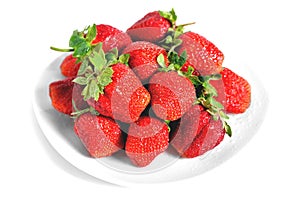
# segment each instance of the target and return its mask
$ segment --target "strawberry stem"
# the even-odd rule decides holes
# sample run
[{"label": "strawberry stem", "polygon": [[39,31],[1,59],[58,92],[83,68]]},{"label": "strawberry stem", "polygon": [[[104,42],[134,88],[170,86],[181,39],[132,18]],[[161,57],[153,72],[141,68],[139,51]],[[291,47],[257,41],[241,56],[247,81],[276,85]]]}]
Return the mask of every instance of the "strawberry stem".
[{"label": "strawberry stem", "polygon": [[50,49],[55,51],[64,52],[70,52],[74,51],[74,48],[72,48],[64,49],[51,46],[50,45]]},{"label": "strawberry stem", "polygon": [[75,101],[72,98],[72,105],[74,110],[75,111],[71,113],[71,118],[75,119],[77,118],[81,115],[89,112],[94,115],[99,115],[99,114],[93,107],[89,107],[82,110],[79,110],[76,105]]},{"label": "strawberry stem", "polygon": [[179,27],[183,27],[191,25],[193,25],[197,22],[189,22],[191,23],[187,23],[178,25],[175,26],[175,29]]}]

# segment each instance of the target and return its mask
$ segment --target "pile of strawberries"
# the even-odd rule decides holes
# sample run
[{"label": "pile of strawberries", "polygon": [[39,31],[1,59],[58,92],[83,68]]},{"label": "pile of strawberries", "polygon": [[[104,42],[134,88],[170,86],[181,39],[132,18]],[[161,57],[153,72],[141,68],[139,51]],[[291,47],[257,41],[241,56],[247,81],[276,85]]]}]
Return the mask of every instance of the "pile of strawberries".
[{"label": "pile of strawberries", "polygon": [[134,165],[141,167],[147,166],[160,154],[168,148],[175,148],[179,156],[187,158],[197,157],[216,147],[224,138],[225,133],[231,136],[231,129],[227,121],[228,117],[227,113],[237,114],[245,112],[251,102],[251,89],[249,84],[246,80],[229,69],[222,66],[224,55],[213,43],[197,33],[184,31],[185,26],[193,24],[176,25],[177,17],[173,9],[169,12],[155,11],[147,14],[135,23],[125,32],[111,26],[103,24],[89,26],[82,31],[75,30],[69,41],[70,48],[64,49],[51,47],[54,51],[73,52],[64,59],[60,66],[61,73],[67,78],[49,84],[49,94],[53,107],[58,111],[74,118],[74,131],[86,148],[91,157],[99,158],[109,156],[118,151],[123,149]]}]

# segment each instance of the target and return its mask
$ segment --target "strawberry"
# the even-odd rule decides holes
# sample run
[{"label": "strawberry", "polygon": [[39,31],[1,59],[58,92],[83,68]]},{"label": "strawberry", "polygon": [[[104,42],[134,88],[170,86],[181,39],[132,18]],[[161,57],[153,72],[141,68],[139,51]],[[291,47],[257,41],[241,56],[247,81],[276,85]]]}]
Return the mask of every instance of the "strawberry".
[{"label": "strawberry", "polygon": [[83,96],[82,98],[81,93],[82,89],[80,85],[73,83],[74,77],[69,77],[65,79],[53,82],[49,85],[49,94],[52,104],[53,107],[58,111],[65,114],[69,115],[73,112],[72,101],[73,99],[73,101],[77,107],[78,108],[83,109],[87,107],[87,103],[83,100]]},{"label": "strawberry", "polygon": [[73,81],[74,77],[70,77],[63,80],[56,81],[51,83],[49,86],[49,95],[51,99],[52,105],[56,110],[62,113],[69,115],[72,113],[72,96],[74,84],[72,81]]},{"label": "strawberry", "polygon": [[156,72],[159,67],[158,63],[157,62],[157,57],[161,54],[163,54],[165,59],[166,64],[168,62],[166,50],[152,43],[143,41],[138,41],[132,43],[125,48],[123,52],[125,54],[129,54],[130,56],[129,61],[129,65],[141,80],[142,81],[148,80],[150,76],[151,76]]},{"label": "strawberry", "polygon": [[76,76],[79,69],[81,63],[76,63],[77,58],[73,57],[72,53],[71,55],[66,56],[62,63],[61,63],[60,67],[62,75],[66,76],[67,77],[71,77]]},{"label": "strawberry", "polygon": [[127,33],[125,33],[122,31],[109,25],[101,24],[100,25],[96,25],[97,33],[95,38],[92,42],[93,45],[98,43],[101,42],[103,43],[103,47],[104,52],[107,52],[116,47],[120,53],[126,46],[127,46],[132,42],[131,39]]},{"label": "strawberry", "polygon": [[250,105],[251,101],[251,88],[249,83],[242,77],[238,75],[235,72],[225,67],[221,73],[222,77],[222,83],[220,83],[220,81],[215,80],[211,81],[211,84],[217,89],[219,94],[225,93],[225,97],[223,101],[222,101],[219,96],[217,99],[221,102],[222,102],[224,106],[226,111],[229,113],[233,113],[237,114],[240,113],[244,113]]},{"label": "strawberry", "polygon": [[85,113],[76,118],[74,126],[74,130],[75,132],[82,142],[91,156],[97,158],[105,157],[111,155],[124,147],[123,139],[120,128],[117,123],[113,120],[109,118],[101,116],[92,115],[91,113]]},{"label": "strawberry", "polygon": [[171,143],[173,147],[177,150],[177,152],[181,155],[188,149],[196,137],[201,131],[209,122],[211,118],[211,115],[206,111],[204,109],[201,105],[194,105],[188,112],[184,114],[179,123],[175,129],[175,131],[171,139]]},{"label": "strawberry", "polygon": [[[229,118],[224,109],[223,103],[225,98],[224,91],[224,85],[222,84],[221,75],[219,74],[213,74],[215,75],[205,76],[200,76],[193,80],[194,83],[196,88],[197,99],[195,103],[200,105],[204,107],[207,112],[211,115],[214,120],[219,120],[222,122],[222,126],[223,126],[226,134],[231,137],[232,133],[232,131],[230,125],[226,122]],[[215,86],[210,82],[215,82],[217,87],[213,87]]]},{"label": "strawberry", "polygon": [[120,52],[128,45],[132,42],[128,34],[125,33],[120,30],[113,27],[109,25],[102,24],[98,25],[93,24],[93,25],[86,28],[82,31],[75,30],[70,38],[69,43],[70,49],[63,49],[54,47],[50,47],[52,50],[64,52],[69,52],[73,51],[73,57],[77,57],[77,61],[82,61],[86,56],[90,54],[93,49],[97,44],[102,43],[102,47],[105,53],[106,52],[110,51],[115,48]]},{"label": "strawberry", "polygon": [[78,73],[78,77],[73,81],[84,86],[82,93],[87,103],[102,115],[107,116],[120,121],[128,123],[131,123],[137,120],[141,114],[150,102],[150,95],[149,93],[138,78],[130,68],[123,63],[127,63],[129,58],[127,54],[118,57],[117,52],[110,52],[105,54],[102,48],[102,43],[99,43],[93,50],[90,55],[84,59]]},{"label": "strawberry", "polygon": [[221,120],[215,120],[211,118],[209,123],[203,128],[193,141],[189,147],[184,152],[181,156],[184,157],[189,158],[193,158],[202,155],[207,152],[211,150],[221,143],[222,140],[224,139],[225,131]]},{"label": "strawberry", "polygon": [[149,82],[149,91],[151,95],[151,105],[155,114],[161,119],[173,121],[181,118],[184,113],[190,109],[196,99],[196,95],[194,86],[191,81],[187,78],[183,76],[178,75],[177,71],[170,71],[168,72],[159,72],[153,75]]},{"label": "strawberry", "polygon": [[137,120],[141,114],[150,102],[150,94],[142,84],[130,68],[123,64],[119,63],[112,66],[114,72],[112,76],[112,82],[104,88],[104,94],[101,94],[98,100],[96,101],[92,98],[88,100],[88,104],[96,109],[100,114],[111,117],[122,122],[131,123]]},{"label": "strawberry", "polygon": [[183,42],[180,46],[176,48],[176,51],[180,54],[182,54],[185,50],[189,58],[187,58],[189,63],[194,67],[197,72],[203,76],[219,73],[222,69],[222,64],[224,57],[223,53],[211,42],[202,36],[196,33],[192,32],[186,32],[179,36],[179,39]]},{"label": "strawberry", "polygon": [[126,33],[131,37],[133,41],[146,41],[155,43],[164,38],[172,24],[171,23],[168,19],[162,16],[162,12],[156,11],[154,11],[147,14],[141,19],[134,23],[131,27],[127,29]]},{"label": "strawberry", "polygon": [[142,167],[149,165],[158,155],[166,150],[168,146],[169,137],[169,133],[168,126],[163,122],[155,118],[153,118],[146,116],[144,116],[134,123],[130,124],[127,138],[125,148],[126,153],[134,165]]}]

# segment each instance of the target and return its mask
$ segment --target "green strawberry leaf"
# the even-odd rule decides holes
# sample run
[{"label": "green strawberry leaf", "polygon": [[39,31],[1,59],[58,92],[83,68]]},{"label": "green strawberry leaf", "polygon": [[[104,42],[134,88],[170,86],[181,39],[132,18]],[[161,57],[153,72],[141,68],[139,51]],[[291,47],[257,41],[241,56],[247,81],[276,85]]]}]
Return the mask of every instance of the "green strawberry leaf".
[{"label": "green strawberry leaf", "polygon": [[105,58],[107,61],[106,65],[108,66],[118,63],[118,52],[117,48],[113,48],[111,51],[105,54]]},{"label": "green strawberry leaf", "polygon": [[89,84],[86,84],[86,85],[82,91],[81,95],[84,97],[84,101],[86,101],[90,98],[91,98],[90,94],[89,93]]},{"label": "green strawberry leaf", "polygon": [[73,80],[73,82],[78,84],[81,85],[86,85],[88,83],[88,79],[85,77],[79,77],[81,76],[77,77]]},{"label": "green strawberry leaf", "polygon": [[202,83],[197,76],[193,75],[194,69],[193,67],[189,66],[186,72],[184,72],[181,70],[183,65],[185,64],[187,59],[187,54],[184,50],[180,56],[175,52],[169,52],[168,59],[171,64],[168,66],[167,70],[162,70],[164,71],[168,71],[175,70],[181,76],[183,76],[189,79],[196,87],[202,84]]},{"label": "green strawberry leaf", "polygon": [[[166,44],[172,44],[173,42],[173,37],[171,35],[167,35],[169,36],[166,36],[165,41]],[[169,31],[170,31],[170,30],[169,29]]]},{"label": "green strawberry leaf", "polygon": [[85,39],[86,39],[86,42],[90,43],[96,38],[97,32],[96,25],[94,24],[91,26],[90,26],[86,29],[87,31]]},{"label": "green strawberry leaf", "polygon": [[88,60],[85,59],[85,61],[84,59],[80,66],[79,71],[78,69],[77,76],[79,76],[85,74],[88,66],[89,66],[89,64]]},{"label": "green strawberry leaf", "polygon": [[206,81],[202,83],[202,85],[205,89],[205,91],[206,93],[211,95],[212,96],[218,96],[216,89],[208,82],[210,81]]},{"label": "green strawberry leaf", "polygon": [[225,119],[229,119],[228,115],[227,115],[222,111],[219,112],[221,118]]},{"label": "green strawberry leaf", "polygon": [[225,120],[223,123],[223,126],[227,135],[230,137],[232,136],[232,129],[231,128]]},{"label": "green strawberry leaf", "polygon": [[130,54],[122,54],[121,56],[120,54],[119,61],[119,62],[124,64],[128,66],[129,58],[130,58]]},{"label": "green strawberry leaf", "polygon": [[173,27],[174,26],[176,25],[177,16],[174,9],[172,7],[172,10],[168,12],[164,11],[158,11],[161,16],[168,20],[169,20]]},{"label": "green strawberry leaf", "polygon": [[176,64],[172,64],[174,63],[169,64],[169,66],[167,66],[165,62],[165,58],[163,54],[160,54],[157,58],[157,63],[159,64],[160,68],[159,67],[158,71],[162,72],[177,71],[179,66],[179,68],[181,67]]},{"label": "green strawberry leaf", "polygon": [[175,31],[174,34],[174,38],[178,38],[180,35],[184,33],[184,26],[186,25],[181,25],[177,26]]},{"label": "green strawberry leaf", "polygon": [[170,63],[176,64],[180,66],[181,68],[184,65],[187,59],[187,54],[185,50],[180,56],[176,53],[174,52],[170,52],[168,56],[168,59]]},{"label": "green strawberry leaf", "polygon": [[180,35],[184,33],[184,27],[190,25],[195,24],[195,22],[182,24],[177,26],[176,24],[177,16],[173,8],[171,11],[167,12],[163,11],[159,11],[159,14],[166,19],[171,23],[171,26],[168,31],[165,38],[160,41],[159,44],[159,45],[164,48],[169,52],[167,53],[174,52],[175,52],[176,47],[180,46],[182,42],[181,38],[180,40],[179,37]]},{"label": "green strawberry leaf", "polygon": [[111,78],[113,74],[113,71],[111,67],[108,67],[104,69],[101,74],[97,76],[97,80],[99,85],[103,87],[104,87],[111,83],[112,82],[112,78]]},{"label": "green strawberry leaf", "polygon": [[75,30],[74,32],[73,30],[73,33],[69,41],[69,46],[72,47],[80,45],[80,44],[85,42],[85,39],[83,33],[78,31],[79,30]]},{"label": "green strawberry leaf", "polygon": [[213,108],[216,108],[216,110],[220,110],[224,109],[224,106],[219,102],[214,99],[216,98],[210,98],[210,102]]},{"label": "green strawberry leaf", "polygon": [[99,86],[98,88],[97,81],[94,79],[93,79],[89,82],[89,86],[88,95],[90,98],[94,98],[95,101],[97,101],[99,97],[99,93],[101,92]]},{"label": "green strawberry leaf", "polygon": [[165,59],[163,54],[159,54],[158,58],[157,56],[157,61],[159,65],[163,68],[168,68],[165,63]]},{"label": "green strawberry leaf", "polygon": [[106,62],[105,54],[102,48],[102,43],[99,43],[99,45],[97,45],[97,48],[95,48],[89,57],[88,56],[90,62],[95,68],[96,71],[101,71],[104,66],[105,66],[107,61]]},{"label": "green strawberry leaf", "polygon": [[72,48],[65,49],[53,47],[51,45],[50,49],[57,51],[64,52],[69,52],[73,51],[73,56],[77,58],[77,63],[81,62],[84,58],[84,57],[89,55],[93,48],[92,41],[96,38],[97,32],[96,25],[94,24],[91,26],[89,26],[82,31],[74,30],[69,40],[69,47],[71,47]]},{"label": "green strawberry leaf", "polygon": [[83,42],[79,44],[74,49],[73,57],[75,57],[79,59],[80,61],[81,59],[81,58],[87,54],[91,49],[91,45],[85,42]]},{"label": "green strawberry leaf", "polygon": [[189,80],[192,82],[195,87],[199,87],[197,86],[201,85],[201,83],[198,77],[194,75],[190,75],[189,77],[188,75]]},{"label": "green strawberry leaf", "polygon": [[206,111],[211,114],[214,120],[221,120],[223,124],[223,128],[224,128],[227,135],[231,137],[232,136],[232,132],[231,128],[227,122],[225,121],[229,119],[229,117],[225,114],[224,110],[224,106],[214,98],[214,97],[218,96],[217,91],[210,83],[210,80],[217,80],[221,78],[221,74],[213,74],[215,75],[205,76],[199,76],[197,82],[198,80],[197,85],[195,83],[195,87],[201,89],[201,91],[200,95],[195,103],[201,105],[206,108]]},{"label": "green strawberry leaf", "polygon": [[117,63],[128,63],[129,58],[129,54],[124,54],[118,57],[118,53],[117,49],[114,49],[109,52],[105,54],[102,48],[102,43],[98,43],[98,44],[94,46],[91,52],[83,58],[82,64],[80,66],[77,77],[73,81],[81,85],[85,86],[82,92],[82,97],[83,95],[85,101],[92,98],[96,101],[98,100],[101,94],[104,94],[104,88],[108,85],[113,81],[112,78],[114,72],[111,66]]}]

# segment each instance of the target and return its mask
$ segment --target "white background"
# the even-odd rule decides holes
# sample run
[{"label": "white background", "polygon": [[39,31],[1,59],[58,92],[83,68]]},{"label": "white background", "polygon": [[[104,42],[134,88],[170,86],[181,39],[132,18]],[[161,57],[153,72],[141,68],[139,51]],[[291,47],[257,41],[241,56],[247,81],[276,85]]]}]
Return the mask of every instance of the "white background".
[{"label": "white background", "polygon": [[[55,1],[21,1],[12,0],[0,2],[0,21],[1,82],[0,159],[0,199],[116,199],[152,199],[160,197],[166,198],[229,199],[299,199],[300,164],[299,159],[300,145],[299,110],[299,50],[300,42],[299,19],[299,7],[296,0],[272,1],[257,0],[247,1],[204,1],[160,1],[156,0],[122,1],[113,0],[107,1]],[[262,81],[268,93],[269,105],[265,121],[255,136],[240,152],[220,166],[202,175],[185,180],[169,183],[127,188],[107,184],[78,171],[57,154],[43,135],[34,116],[31,99],[35,84],[40,74],[59,53],[50,51],[49,46],[67,46],[69,37],[72,31],[93,23],[101,23],[110,24],[123,30],[150,11],[157,10],[170,10],[173,6],[177,12],[180,23],[195,21],[198,23],[191,29],[205,36],[216,44],[225,53],[225,60],[234,60],[249,66]]]}]

